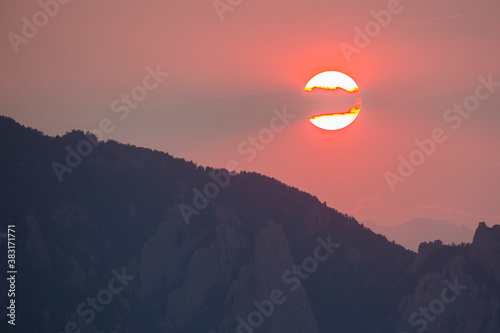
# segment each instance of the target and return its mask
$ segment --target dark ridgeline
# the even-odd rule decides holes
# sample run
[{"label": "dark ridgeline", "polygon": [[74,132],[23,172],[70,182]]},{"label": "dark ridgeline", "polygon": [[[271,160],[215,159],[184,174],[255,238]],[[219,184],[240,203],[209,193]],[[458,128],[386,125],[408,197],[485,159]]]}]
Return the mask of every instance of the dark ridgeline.
[{"label": "dark ridgeline", "polygon": [[[207,207],[192,215],[188,226],[179,209],[180,203],[193,207],[193,188],[202,189],[213,180],[209,173],[221,171],[202,167],[164,153],[110,141],[100,143],[59,182],[51,166],[54,160],[64,164],[68,146],[75,150],[80,141],[93,141],[77,130],[54,138],[18,124],[10,118],[0,117],[0,209],[0,232],[5,232],[7,224],[16,224],[18,270],[16,332],[126,332],[237,332],[238,324],[241,332],[384,332],[500,332],[500,227],[479,226],[472,245],[446,246],[439,242],[421,244],[418,255],[361,226],[353,219],[321,203],[315,197],[255,172],[231,176],[229,185],[211,200]],[[2,318],[6,318],[6,299],[1,297]],[[331,254],[324,243],[340,243]],[[6,295],[6,278],[2,275],[1,294]],[[325,261],[307,260],[320,254]],[[292,265],[306,266],[295,273]],[[418,308],[431,308],[423,315]],[[280,301],[270,307],[271,299]]]}]

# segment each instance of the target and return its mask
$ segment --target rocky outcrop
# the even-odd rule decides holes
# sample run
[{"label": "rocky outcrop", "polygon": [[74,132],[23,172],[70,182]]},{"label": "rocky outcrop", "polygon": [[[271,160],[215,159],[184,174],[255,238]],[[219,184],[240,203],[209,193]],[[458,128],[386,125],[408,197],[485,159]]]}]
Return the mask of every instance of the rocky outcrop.
[{"label": "rocky outcrop", "polygon": [[[423,276],[419,281],[415,290],[414,294],[403,299],[400,317],[398,323],[398,332],[427,332],[431,333],[448,332],[464,333],[473,332],[496,332],[499,326],[498,317],[500,309],[500,303],[498,299],[486,285],[476,283],[469,272],[466,257],[458,256],[448,263],[441,273],[430,273]],[[482,330],[477,331],[478,323],[481,323]]]},{"label": "rocky outcrop", "polygon": [[174,211],[170,211],[167,220],[161,223],[158,227],[156,232],[142,247],[140,254],[140,287],[136,294],[139,300],[143,301],[156,289],[162,287],[168,288],[182,279],[184,274],[183,265],[182,261],[183,257],[180,248],[179,240],[181,236],[186,234],[185,224],[179,216]]},{"label": "rocky outcrop", "polygon": [[[441,272],[435,273],[427,273],[419,279],[413,294],[404,297],[401,303],[398,324],[398,332],[452,332],[457,333],[480,332],[490,333],[498,332],[500,328],[500,304],[498,292],[498,285],[500,285],[498,259],[500,252],[500,226],[489,228],[482,222],[478,228],[467,256],[459,255],[447,262]],[[412,268],[413,272],[424,263],[443,244],[435,243],[422,243]],[[482,270],[477,269],[482,266]]]},{"label": "rocky outcrop", "polygon": [[68,268],[67,272],[65,273],[68,284],[77,290],[82,291],[89,287],[98,277],[95,267],[98,263],[100,254],[98,249],[104,248],[108,242],[104,229],[96,224],[94,216],[88,211],[77,204],[73,203],[72,204],[59,202],[51,211],[51,220],[59,237],[58,242],[54,247],[57,253],[53,255],[64,261]]},{"label": "rocky outcrop", "polygon": [[46,247],[44,239],[41,232],[34,213],[30,213],[26,218],[28,227],[27,226],[26,251],[27,255],[35,269],[50,270],[52,265],[50,255]]},{"label": "rocky outcrop", "polygon": [[429,259],[429,257],[433,255],[438,249],[442,248],[443,244],[441,240],[437,240],[433,242],[423,242],[419,245],[418,252],[413,261],[412,265],[407,272],[407,274],[414,273]]},{"label": "rocky outcrop", "polygon": [[491,228],[487,227],[485,223],[481,222],[476,230],[473,241],[471,245],[469,255],[471,259],[475,260],[488,270],[493,272],[497,281],[500,281],[500,225],[496,225]]},{"label": "rocky outcrop", "polygon": [[245,242],[234,226],[226,222],[219,225],[215,228],[215,239],[208,249],[200,248],[193,254],[189,262],[185,280],[181,288],[170,292],[168,296],[168,300],[167,317],[172,327],[179,329],[191,321],[192,321],[195,315],[203,311],[206,299],[210,291],[220,286],[227,284],[231,281],[231,277],[238,269],[245,246]]},{"label": "rocky outcrop", "polygon": [[[268,221],[266,227],[261,230],[255,239],[255,256],[251,266],[242,266],[237,280],[233,282],[226,300],[226,305],[230,308],[225,320],[218,332],[248,332],[252,330],[256,332],[317,332],[317,324],[306,292],[302,285],[292,286],[283,280],[283,274],[291,269],[294,264],[288,242],[284,235],[282,227],[273,221]],[[281,295],[279,304],[269,305],[275,295]],[[259,310],[259,306],[265,310]]]},{"label": "rocky outcrop", "polygon": [[169,294],[168,299],[167,318],[175,328],[180,329],[187,323],[193,320],[195,314],[201,310],[209,290],[215,287],[221,279],[221,271],[218,245],[214,243],[209,249],[201,248],[195,252],[190,261],[186,279],[181,289],[176,289]]}]

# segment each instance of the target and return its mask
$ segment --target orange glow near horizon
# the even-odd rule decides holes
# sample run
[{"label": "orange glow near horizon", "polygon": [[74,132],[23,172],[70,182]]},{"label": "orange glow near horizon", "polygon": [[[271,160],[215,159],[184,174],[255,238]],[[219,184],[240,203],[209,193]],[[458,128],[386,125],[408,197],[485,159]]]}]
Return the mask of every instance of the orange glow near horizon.
[{"label": "orange glow near horizon", "polygon": [[[341,89],[351,94],[356,94],[359,92],[359,88],[353,79],[343,73],[335,71],[325,71],[311,78],[304,88],[304,92],[313,93],[314,89],[331,90]],[[312,124],[321,129],[328,130],[338,130],[349,126],[357,117],[360,111],[361,105],[361,98],[355,98],[355,105],[350,108],[348,112],[326,112],[323,114],[310,117],[309,120]]]}]

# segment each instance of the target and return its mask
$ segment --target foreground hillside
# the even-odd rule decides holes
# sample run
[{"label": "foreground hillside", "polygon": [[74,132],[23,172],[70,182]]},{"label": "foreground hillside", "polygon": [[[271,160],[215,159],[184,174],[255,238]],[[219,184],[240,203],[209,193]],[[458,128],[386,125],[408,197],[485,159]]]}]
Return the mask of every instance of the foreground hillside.
[{"label": "foreground hillside", "polygon": [[[0,232],[6,232],[7,225],[16,225],[18,266],[16,328],[23,332],[344,332],[422,332],[424,321],[427,332],[497,332],[500,326],[499,227],[491,228],[481,224],[471,245],[447,246],[438,243],[422,244],[417,255],[362,226],[353,219],[321,203],[315,197],[268,177],[253,173],[229,174],[225,171],[201,167],[165,153],[112,142],[100,142],[94,137],[77,131],[53,138],[15,123],[12,119],[0,117],[0,204]],[[455,280],[467,287],[437,315],[413,314],[432,303],[430,311],[437,312],[442,289]],[[3,275],[0,289],[6,295],[8,286]],[[2,317],[6,317],[6,300],[2,298]]]}]

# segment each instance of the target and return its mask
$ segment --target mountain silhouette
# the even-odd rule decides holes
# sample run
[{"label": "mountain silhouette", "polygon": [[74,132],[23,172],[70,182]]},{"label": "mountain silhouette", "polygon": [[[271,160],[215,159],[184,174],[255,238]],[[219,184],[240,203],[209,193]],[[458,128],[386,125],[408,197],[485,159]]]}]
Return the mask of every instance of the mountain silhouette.
[{"label": "mountain silhouette", "polygon": [[[312,195],[268,177],[253,172],[229,173],[225,170],[203,167],[158,151],[121,144],[111,140],[104,142],[89,133],[71,131],[63,136],[49,137],[36,130],[25,127],[6,117],[0,117],[1,233],[6,233],[8,225],[16,225],[16,260],[19,271],[16,282],[16,328],[21,332],[308,332],[498,332],[500,327],[500,226],[488,227],[483,223],[479,224],[472,243],[450,246],[438,241],[421,244],[417,254],[360,225],[355,219],[327,206]],[[5,269],[1,269],[0,292],[6,296],[9,286]],[[7,316],[7,298],[0,300],[3,318]]]},{"label": "mountain silhouette", "polygon": [[388,240],[394,241],[413,251],[417,251],[420,243],[439,240],[446,244],[471,243],[475,231],[465,226],[458,226],[446,221],[437,220],[426,218],[418,218],[396,226],[381,226],[372,221],[364,221],[361,223],[376,233],[386,236]]}]

